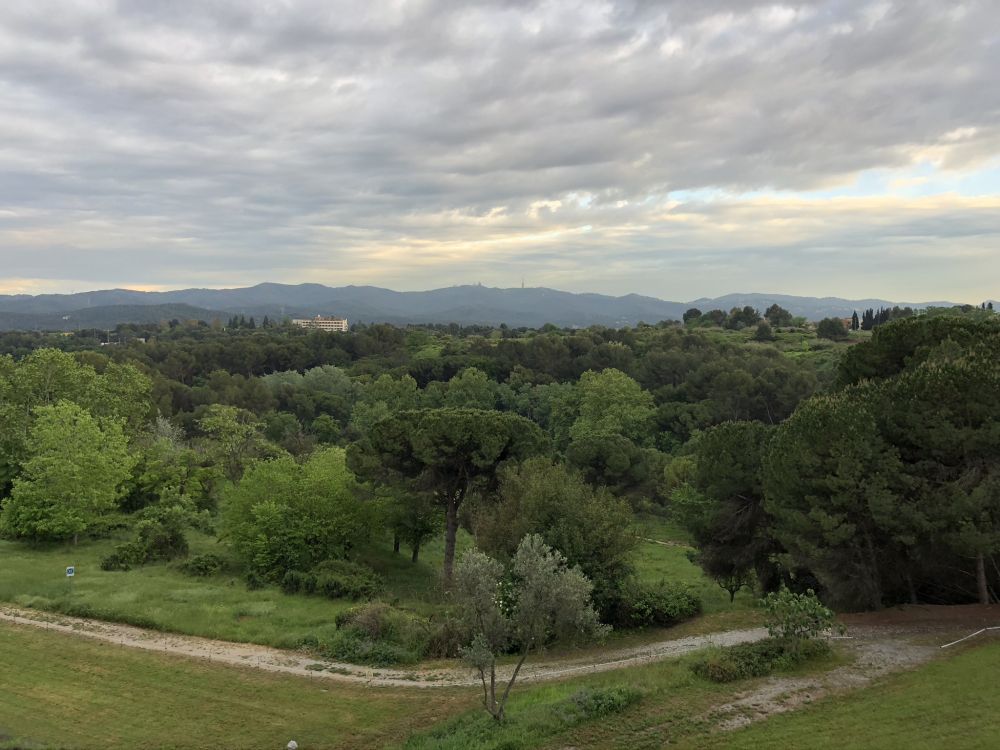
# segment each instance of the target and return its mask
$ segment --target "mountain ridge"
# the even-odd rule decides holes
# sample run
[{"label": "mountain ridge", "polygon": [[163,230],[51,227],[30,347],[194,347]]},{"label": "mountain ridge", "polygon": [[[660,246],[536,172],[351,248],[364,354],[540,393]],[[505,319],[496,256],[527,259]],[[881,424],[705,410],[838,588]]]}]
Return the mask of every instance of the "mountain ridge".
[{"label": "mountain ridge", "polygon": [[815,297],[759,293],[738,293],[683,302],[671,301],[634,293],[620,296],[568,292],[544,287],[498,288],[479,285],[459,285],[423,291],[397,291],[374,286],[351,285],[332,287],[317,283],[289,284],[266,282],[252,286],[219,289],[193,288],[151,292],[119,288],[66,294],[0,295],[0,329],[72,330],[78,327],[106,327],[117,323],[150,322],[160,312],[164,318],[181,317],[223,321],[235,314],[261,317],[310,317],[316,315],[341,315],[355,322],[484,324],[537,327],[547,323],[570,327],[594,325],[621,326],[680,319],[688,308],[710,309],[752,306],[762,311],[771,304],[778,303],[794,314],[815,320],[825,317],[846,317],[870,307],[910,306],[916,308],[954,305],[950,302],[900,303],[882,299],[853,300],[836,297]]}]

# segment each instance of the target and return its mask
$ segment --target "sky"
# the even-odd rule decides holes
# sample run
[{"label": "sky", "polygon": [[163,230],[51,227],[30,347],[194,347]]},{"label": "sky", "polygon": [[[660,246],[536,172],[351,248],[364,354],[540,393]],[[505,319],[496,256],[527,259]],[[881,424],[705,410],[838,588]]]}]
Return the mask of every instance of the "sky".
[{"label": "sky", "polygon": [[739,292],[971,302],[1000,297],[1000,3],[995,0],[802,1],[692,0],[483,0],[213,0],[165,3],[158,0],[39,0],[0,4],[0,293],[48,293],[119,287],[150,289],[245,286],[261,282],[367,284],[408,291],[477,282],[492,286],[537,286],[682,300]]}]

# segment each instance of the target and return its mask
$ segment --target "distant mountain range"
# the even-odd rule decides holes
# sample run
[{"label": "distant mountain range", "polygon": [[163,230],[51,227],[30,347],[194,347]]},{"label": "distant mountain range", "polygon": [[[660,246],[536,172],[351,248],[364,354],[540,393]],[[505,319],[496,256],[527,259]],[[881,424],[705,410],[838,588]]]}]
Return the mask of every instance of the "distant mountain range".
[{"label": "distant mountain range", "polygon": [[877,299],[855,300],[760,294],[735,294],[680,303],[634,294],[619,297],[586,293],[578,294],[543,288],[503,289],[480,286],[458,286],[419,292],[399,292],[371,286],[330,287],[319,284],[290,285],[266,283],[246,288],[222,289],[191,289],[157,292],[116,289],[67,294],[29,295],[0,295],[0,330],[74,330],[78,328],[109,328],[121,323],[140,323],[174,319],[226,320],[233,315],[275,318],[338,315],[355,322],[482,324],[537,327],[549,322],[559,326],[622,326],[680,319],[687,308],[724,309],[749,305],[762,311],[776,302],[795,314],[814,320],[832,316],[849,317],[853,311],[897,305],[914,307],[951,306],[950,302],[903,303]]}]

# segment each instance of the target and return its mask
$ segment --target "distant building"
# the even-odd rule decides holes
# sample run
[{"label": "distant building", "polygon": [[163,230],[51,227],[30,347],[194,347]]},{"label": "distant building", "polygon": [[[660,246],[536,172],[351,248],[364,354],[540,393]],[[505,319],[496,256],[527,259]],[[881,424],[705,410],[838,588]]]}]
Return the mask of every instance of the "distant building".
[{"label": "distant building", "polygon": [[292,323],[297,326],[304,328],[318,329],[326,331],[347,332],[349,327],[347,318],[316,316],[315,318],[309,319],[293,319]]}]

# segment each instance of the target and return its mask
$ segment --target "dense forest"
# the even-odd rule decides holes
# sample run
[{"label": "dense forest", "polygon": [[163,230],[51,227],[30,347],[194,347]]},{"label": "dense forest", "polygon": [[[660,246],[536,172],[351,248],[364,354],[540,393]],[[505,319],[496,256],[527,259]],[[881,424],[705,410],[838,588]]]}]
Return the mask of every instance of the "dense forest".
[{"label": "dense forest", "polygon": [[[457,541],[464,533],[491,559],[516,562],[531,538],[583,573],[599,620],[619,628],[669,624],[698,611],[699,601],[684,587],[639,581],[632,560],[636,512],[674,519],[694,536],[697,563],[728,592],[815,589],[828,604],[847,609],[878,608],[898,602],[994,602],[1000,583],[1000,323],[990,310],[955,310],[902,318],[827,339],[776,306],[762,315],[748,308],[720,315],[690,310],[684,323],[586,329],[372,325],[341,333],[312,332],[273,322],[232,319],[226,327],[181,321],[70,334],[0,334],[0,534],[35,545],[111,536],[121,541],[101,563],[109,571],[176,559],[193,575],[209,575],[224,563],[215,555],[189,555],[187,536],[194,531],[217,536],[232,553],[247,587],[279,586],[287,593],[365,600],[377,598],[384,582],[354,554],[365,539],[386,533],[415,563],[428,540],[445,539],[441,579],[446,590],[455,576]],[[402,652],[454,654],[462,639],[445,615],[434,615],[438,628],[420,642],[393,645]],[[343,641],[334,654],[362,659],[358,644]],[[418,618],[403,607],[381,611],[388,618]]]}]

